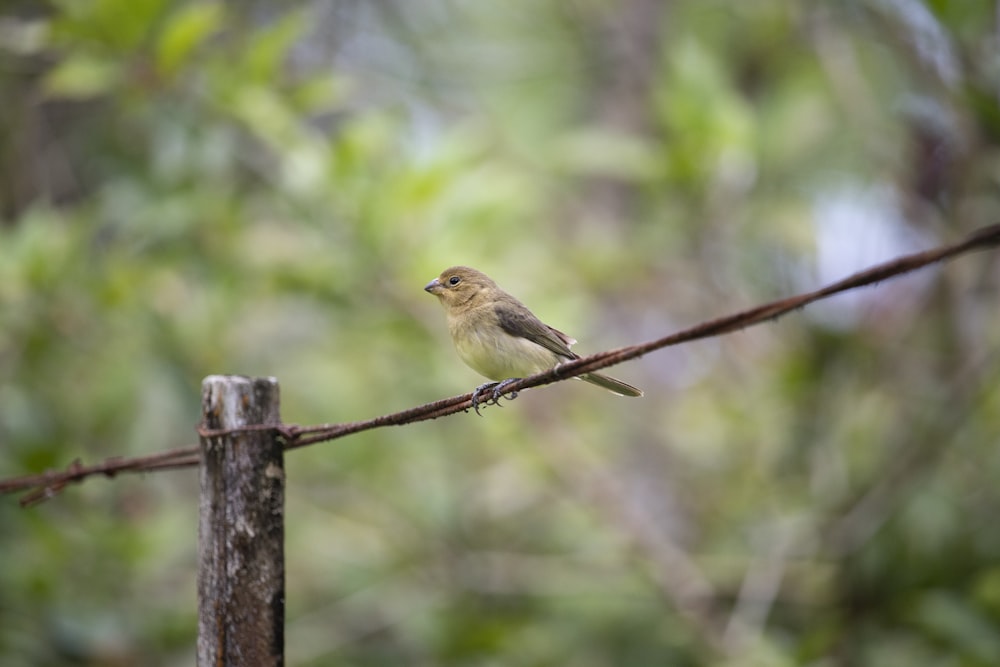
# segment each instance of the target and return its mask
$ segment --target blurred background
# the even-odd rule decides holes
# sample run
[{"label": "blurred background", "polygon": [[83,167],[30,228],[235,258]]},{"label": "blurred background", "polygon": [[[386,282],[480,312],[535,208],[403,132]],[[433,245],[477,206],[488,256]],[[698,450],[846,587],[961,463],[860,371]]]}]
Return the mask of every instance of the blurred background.
[{"label": "blurred background", "polygon": [[[608,0],[214,2],[207,0],[6,0],[0,20],[0,478],[194,444],[202,377],[220,372],[278,377],[286,423],[361,420],[470,390],[482,381],[456,358],[439,304],[421,288],[447,266],[467,263],[488,273],[552,325],[578,337],[580,354],[631,344],[831,281],[879,261],[951,241],[1000,218],[1000,52],[997,5],[987,1]],[[647,394],[628,401],[575,381],[532,390],[500,409],[376,431],[288,454],[286,659],[290,665],[1000,665],[1000,383],[997,255],[983,253],[821,303],[762,327],[657,353],[611,370]],[[84,482],[32,510],[0,497],[0,658],[4,665],[193,665],[196,626],[197,472],[189,470]]]}]

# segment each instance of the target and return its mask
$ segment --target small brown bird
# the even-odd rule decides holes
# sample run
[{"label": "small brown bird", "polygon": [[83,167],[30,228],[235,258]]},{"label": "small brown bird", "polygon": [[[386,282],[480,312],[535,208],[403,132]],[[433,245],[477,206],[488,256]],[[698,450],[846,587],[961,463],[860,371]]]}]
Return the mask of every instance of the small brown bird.
[{"label": "small brown bird", "polygon": [[[493,403],[498,400],[505,385],[517,379],[550,369],[561,363],[580,357],[569,349],[576,341],[565,334],[543,323],[522,303],[504,291],[488,276],[472,268],[457,266],[448,269],[425,286],[426,291],[438,297],[446,312],[449,330],[460,358],[473,370],[495,382],[487,383],[477,388],[473,395],[473,406],[478,414],[478,397],[484,391],[492,388]],[[605,388],[619,396],[642,397],[642,391],[617,379],[598,373],[587,373],[577,378]]]}]

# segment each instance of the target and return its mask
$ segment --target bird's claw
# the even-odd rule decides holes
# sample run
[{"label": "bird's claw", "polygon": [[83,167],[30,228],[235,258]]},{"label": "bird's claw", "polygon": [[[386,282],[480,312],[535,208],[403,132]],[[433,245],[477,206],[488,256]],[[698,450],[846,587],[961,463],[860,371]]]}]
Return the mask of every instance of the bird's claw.
[{"label": "bird's claw", "polygon": [[488,382],[476,387],[472,393],[471,402],[471,406],[477,415],[481,416],[479,409],[480,398],[481,394],[495,387],[499,383],[493,382]]},{"label": "bird's claw", "polygon": [[[488,391],[491,397],[482,402],[483,406],[494,405],[502,407],[499,401],[505,395],[504,388],[521,378],[510,378],[499,382],[491,382],[485,383],[477,387],[472,393],[471,404],[473,409],[477,415],[481,416],[479,409],[481,395]],[[509,392],[508,400],[512,400],[518,396],[518,391]]]},{"label": "bird's claw", "polygon": [[[520,378],[510,378],[496,384],[492,391],[493,403],[499,405],[499,399],[504,396],[506,387],[520,380]],[[509,401],[515,399],[518,395],[518,391],[511,391],[507,397]]]}]

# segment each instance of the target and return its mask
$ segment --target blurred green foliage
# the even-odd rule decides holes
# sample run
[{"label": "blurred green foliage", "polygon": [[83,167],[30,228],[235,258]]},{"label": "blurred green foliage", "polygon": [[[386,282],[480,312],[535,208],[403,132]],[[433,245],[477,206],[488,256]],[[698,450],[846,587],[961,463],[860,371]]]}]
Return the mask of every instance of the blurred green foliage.
[{"label": "blurred green foliage", "polygon": [[[363,419],[468,390],[479,381],[452,352],[440,308],[420,288],[444,267],[461,262],[481,268],[552,324],[581,338],[582,353],[636,342],[833,279],[879,260],[955,238],[1000,217],[1000,121],[993,3],[865,0],[840,3],[697,0],[322,3],[270,4],[159,0],[18,0],[0,11],[0,475],[7,477],[111,456],[144,454],[194,442],[201,377],[219,372],[277,376],[282,383],[284,420],[300,424]],[[816,306],[771,325],[650,356],[613,372],[647,390],[642,401],[618,400],[576,382],[530,391],[504,409],[361,435],[289,454],[287,660],[294,665],[993,665],[1000,662],[1000,493],[997,259],[987,253]],[[197,474],[190,470],[87,482],[32,510],[1,502],[0,653],[4,665],[186,665],[194,662]]]}]

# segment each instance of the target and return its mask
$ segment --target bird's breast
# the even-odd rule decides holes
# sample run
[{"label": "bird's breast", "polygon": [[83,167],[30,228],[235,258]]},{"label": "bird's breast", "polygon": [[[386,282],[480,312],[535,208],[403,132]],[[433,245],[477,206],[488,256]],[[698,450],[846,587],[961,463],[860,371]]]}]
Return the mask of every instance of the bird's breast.
[{"label": "bird's breast", "polygon": [[561,359],[549,350],[524,338],[512,336],[504,331],[494,319],[469,317],[467,313],[464,317],[449,317],[449,329],[458,353],[463,362],[478,373],[492,380],[501,380],[514,377],[524,377],[554,367]]}]

